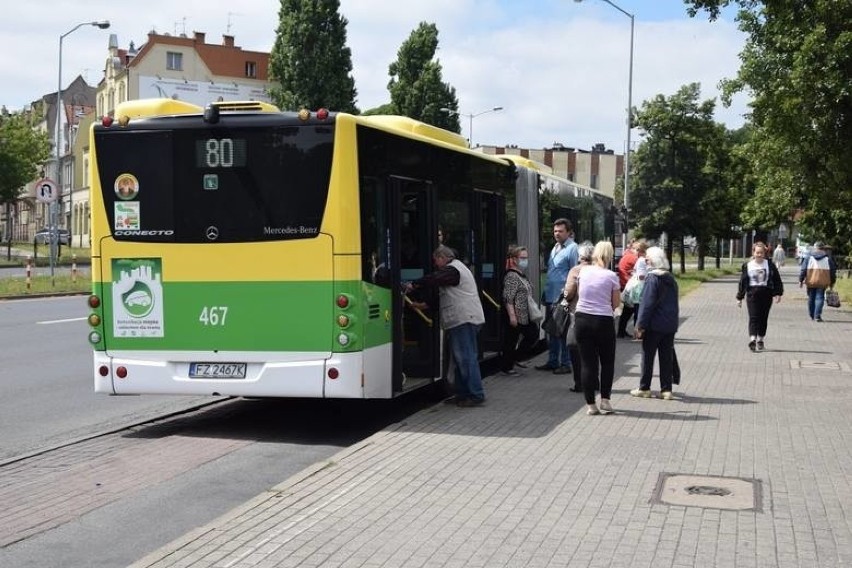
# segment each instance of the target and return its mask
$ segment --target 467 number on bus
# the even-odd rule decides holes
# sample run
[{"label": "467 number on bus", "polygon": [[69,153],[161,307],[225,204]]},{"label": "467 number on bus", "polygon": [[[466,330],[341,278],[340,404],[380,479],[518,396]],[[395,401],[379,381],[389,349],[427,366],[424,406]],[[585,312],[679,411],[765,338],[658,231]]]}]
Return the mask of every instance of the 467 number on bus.
[{"label": "467 number on bus", "polygon": [[224,326],[226,321],[228,310],[228,306],[204,306],[199,317],[199,321],[206,326]]}]

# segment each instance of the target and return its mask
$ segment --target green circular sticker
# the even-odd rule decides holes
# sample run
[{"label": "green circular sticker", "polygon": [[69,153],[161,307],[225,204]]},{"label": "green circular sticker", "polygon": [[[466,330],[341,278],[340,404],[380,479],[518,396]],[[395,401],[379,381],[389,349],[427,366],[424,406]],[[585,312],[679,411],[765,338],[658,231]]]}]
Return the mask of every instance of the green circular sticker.
[{"label": "green circular sticker", "polygon": [[138,318],[144,317],[151,313],[154,307],[154,297],[150,288],[145,284],[137,280],[131,289],[122,296],[122,301],[125,309],[130,316]]}]

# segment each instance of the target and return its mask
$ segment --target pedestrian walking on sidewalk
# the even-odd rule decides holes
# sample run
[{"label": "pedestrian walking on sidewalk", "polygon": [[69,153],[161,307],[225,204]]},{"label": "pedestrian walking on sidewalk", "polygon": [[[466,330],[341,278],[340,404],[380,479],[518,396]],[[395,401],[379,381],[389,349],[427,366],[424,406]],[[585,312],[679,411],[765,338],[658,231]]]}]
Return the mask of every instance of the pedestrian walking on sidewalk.
[{"label": "pedestrian walking on sidewalk", "polygon": [[772,258],[773,261],[779,268],[784,266],[786,261],[786,254],[780,242],[776,247],[773,253]]},{"label": "pedestrian walking on sidewalk", "polygon": [[578,282],[580,271],[584,268],[591,265],[594,252],[594,245],[588,240],[578,246],[578,264],[569,271],[564,290],[563,295],[569,303],[569,310],[574,321],[569,328],[565,338],[573,363],[574,379],[574,385],[571,390],[578,393],[583,392],[582,381],[582,361],[576,339],[575,313],[579,297],[578,290],[579,286]]},{"label": "pedestrian walking on sidewalk", "polygon": [[[504,375],[519,376],[519,372],[514,369],[517,362],[526,360],[532,355],[539,338],[539,329],[540,321],[534,321],[531,317],[530,303],[534,301],[531,284],[525,273],[528,267],[529,255],[526,247],[511,245],[507,251],[506,270],[503,280],[503,332],[501,370]],[[518,342],[520,337],[521,342],[519,347]]]},{"label": "pedestrian walking on sidewalk", "polygon": [[646,398],[651,397],[651,386],[655,357],[659,354],[660,397],[665,400],[671,400],[675,368],[674,340],[679,322],[679,305],[678,286],[674,277],[669,271],[669,264],[664,251],[658,247],[652,247],[646,250],[646,260],[649,270],[646,277],[639,310],[636,336],[642,340],[642,371],[639,388],[631,390],[631,396]]},{"label": "pedestrian walking on sidewalk", "polygon": [[441,327],[446,331],[455,367],[455,401],[460,407],[478,406],[484,403],[485,398],[478,358],[478,348],[477,337],[479,329],[485,321],[484,314],[475,280],[469,269],[455,257],[454,250],[444,245],[439,245],[434,251],[432,257],[436,270],[415,281],[406,284],[405,293],[418,288],[435,288],[439,289],[440,319]]},{"label": "pedestrian walking on sidewalk", "polygon": [[[553,222],[553,234],[556,242],[549,255],[547,265],[547,272],[544,297],[548,317],[559,301],[568,273],[577,263],[578,255],[577,246],[573,239],[573,230],[570,220],[559,218]],[[569,352],[562,337],[548,334],[548,359],[545,364],[537,366],[536,369],[551,371],[555,374],[566,374],[572,372],[572,364]]]},{"label": "pedestrian walking on sidewalk", "polygon": [[768,317],[772,304],[773,296],[776,303],[780,301],[783,294],[783,285],[778,269],[772,261],[767,259],[767,246],[762,242],[758,241],[753,244],[753,253],[751,259],[742,265],[737,295],[737,305],[741,308],[743,298],[746,298],[749,320],[748,326],[749,338],[748,345],[752,352],[759,352],[765,350],[764,339],[767,331]]},{"label": "pedestrian walking on sidewalk", "polygon": [[813,244],[813,249],[803,260],[799,275],[799,287],[806,286],[808,298],[807,302],[810,319],[821,323],[826,289],[834,287],[836,280],[836,264],[832,256],[827,253],[825,245],[818,241]]},{"label": "pedestrian walking on sidewalk", "polygon": [[[608,414],[614,411],[610,401],[614,372],[616,333],[613,317],[614,312],[621,302],[618,276],[606,267],[611,265],[614,251],[611,242],[601,241],[594,246],[591,265],[583,268],[580,272],[578,280],[579,288],[579,296],[575,313],[575,332],[582,365],[582,382],[588,415]],[[595,403],[595,388],[600,387],[600,408]]]}]

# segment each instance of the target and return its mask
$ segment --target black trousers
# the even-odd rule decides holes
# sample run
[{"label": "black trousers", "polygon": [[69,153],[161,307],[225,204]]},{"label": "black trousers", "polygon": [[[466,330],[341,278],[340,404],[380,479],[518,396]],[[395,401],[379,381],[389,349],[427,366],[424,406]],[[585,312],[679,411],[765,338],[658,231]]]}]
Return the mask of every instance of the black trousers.
[{"label": "black trousers", "polygon": [[612,316],[601,316],[582,313],[575,313],[575,332],[582,364],[582,381],[585,400],[587,404],[595,404],[595,389],[599,386],[602,399],[610,399],[614,374],[614,368],[616,337],[615,327]]},{"label": "black trousers", "polygon": [[[503,319],[503,337],[501,363],[501,371],[508,371],[512,370],[516,362],[525,360],[531,357],[539,337],[539,327],[537,323],[532,322],[525,324],[520,324],[516,327],[512,327],[509,323],[505,310],[501,310]],[[518,344],[519,337],[522,341]]]},{"label": "black trousers", "polygon": [[[618,324],[618,336],[622,336],[626,335],[626,329],[627,325],[635,313],[634,306],[626,304],[622,303],[622,312]],[[635,326],[635,320],[634,323]]]},{"label": "black trousers", "polygon": [[749,316],[749,322],[748,327],[750,336],[754,336],[765,337],[767,329],[768,317],[772,305],[773,297],[771,291],[766,287],[754,287],[747,293],[746,300],[747,308]]},{"label": "black trousers", "polygon": [[[640,390],[650,390],[654,367],[654,361],[657,354],[659,354],[660,384],[661,391],[671,391],[673,381],[675,360],[674,347],[674,341],[675,333],[662,333],[650,330],[646,330],[643,335],[642,342],[643,355],[642,360],[642,373],[640,381]],[[678,383],[680,373],[678,368]]]}]

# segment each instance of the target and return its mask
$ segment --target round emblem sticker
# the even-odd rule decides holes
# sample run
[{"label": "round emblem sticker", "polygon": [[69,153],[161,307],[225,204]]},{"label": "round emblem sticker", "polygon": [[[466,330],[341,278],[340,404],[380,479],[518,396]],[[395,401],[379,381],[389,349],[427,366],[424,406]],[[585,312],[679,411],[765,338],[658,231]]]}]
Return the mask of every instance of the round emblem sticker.
[{"label": "round emblem sticker", "polygon": [[124,200],[129,200],[133,199],[138,195],[139,189],[139,183],[137,179],[134,175],[127,173],[122,173],[115,179],[114,188],[117,198]]}]

